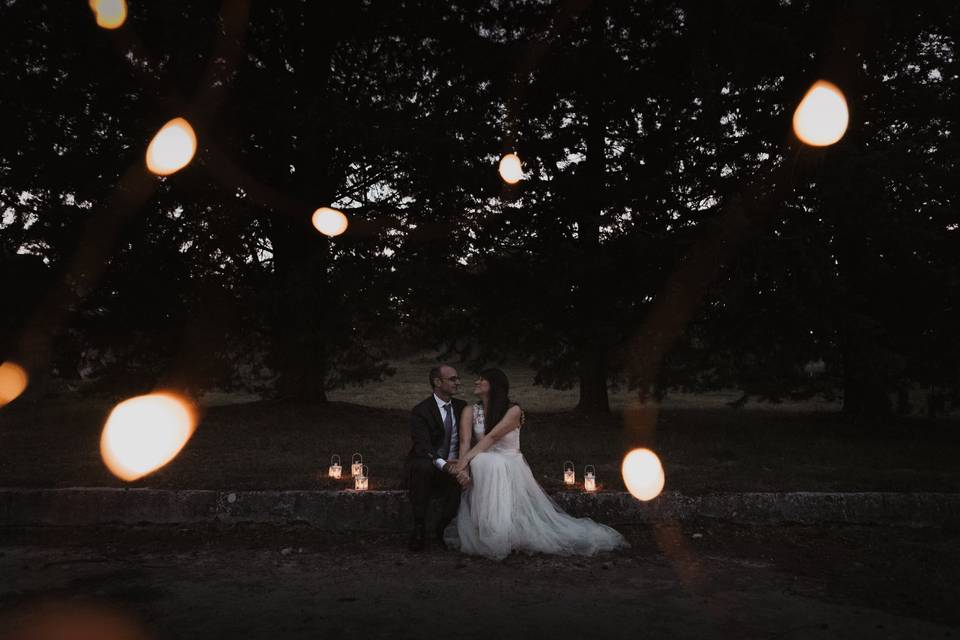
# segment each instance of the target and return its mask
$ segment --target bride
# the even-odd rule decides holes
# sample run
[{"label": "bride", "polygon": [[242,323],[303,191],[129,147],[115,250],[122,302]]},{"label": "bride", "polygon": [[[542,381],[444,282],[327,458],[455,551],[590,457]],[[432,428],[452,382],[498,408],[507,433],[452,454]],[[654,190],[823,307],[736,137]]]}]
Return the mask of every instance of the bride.
[{"label": "bride", "polygon": [[[508,396],[510,382],[500,369],[487,369],[481,373],[473,388],[480,401],[464,408],[460,420],[460,459],[453,471],[468,476],[471,481],[462,498],[457,516],[443,534],[447,545],[468,554],[504,559],[512,550],[567,555],[589,555],[628,546],[623,536],[613,529],[587,518],[575,518],[565,513],[544,491],[536,481],[520,450],[520,431],[524,422],[524,414],[519,405],[511,403]],[[475,447],[469,447],[472,439],[476,441]]]}]

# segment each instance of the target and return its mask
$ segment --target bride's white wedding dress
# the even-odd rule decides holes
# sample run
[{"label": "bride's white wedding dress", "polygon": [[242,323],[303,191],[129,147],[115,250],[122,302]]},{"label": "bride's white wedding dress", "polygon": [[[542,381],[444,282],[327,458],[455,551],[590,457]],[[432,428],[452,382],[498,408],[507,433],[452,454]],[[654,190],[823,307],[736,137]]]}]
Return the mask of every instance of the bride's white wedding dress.
[{"label": "bride's white wedding dress", "polygon": [[[563,511],[544,491],[536,481],[520,450],[520,428],[513,430],[471,461],[472,486],[463,494],[457,516],[443,534],[447,546],[468,554],[503,559],[513,551],[567,555],[589,555],[628,546],[622,535],[613,529],[587,518],[574,518]],[[473,430],[478,440],[484,436],[484,420],[482,403],[473,406]]]}]

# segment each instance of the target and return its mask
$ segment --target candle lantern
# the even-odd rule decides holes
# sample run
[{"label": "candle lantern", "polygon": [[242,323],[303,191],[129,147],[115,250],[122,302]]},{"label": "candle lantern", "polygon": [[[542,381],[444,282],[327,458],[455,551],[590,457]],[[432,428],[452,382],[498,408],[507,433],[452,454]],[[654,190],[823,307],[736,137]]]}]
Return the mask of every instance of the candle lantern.
[{"label": "candle lantern", "polygon": [[585,491],[592,492],[596,491],[596,477],[594,465],[588,465],[585,467],[584,478],[584,487]]},{"label": "candle lantern", "polygon": [[351,472],[351,476],[355,477],[362,474],[363,465],[362,460],[362,455],[359,453],[354,453],[352,457]]},{"label": "candle lantern", "polygon": [[341,460],[339,455],[334,454],[331,458],[331,463],[329,467],[328,473],[328,477],[335,479],[340,479],[342,474],[342,469]]},{"label": "candle lantern", "polygon": [[573,461],[566,461],[564,464],[564,485],[575,485],[575,469]]},{"label": "candle lantern", "polygon": [[354,477],[355,489],[359,491],[366,490],[368,489],[368,469],[366,465],[361,465],[359,473]]}]

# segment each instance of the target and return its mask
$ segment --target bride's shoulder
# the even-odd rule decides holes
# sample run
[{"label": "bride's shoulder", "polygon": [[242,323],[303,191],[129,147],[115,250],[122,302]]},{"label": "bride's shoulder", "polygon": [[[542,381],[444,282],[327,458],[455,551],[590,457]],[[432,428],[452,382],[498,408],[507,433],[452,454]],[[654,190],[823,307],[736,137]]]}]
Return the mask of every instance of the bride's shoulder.
[{"label": "bride's shoulder", "polygon": [[507,411],[517,416],[519,423],[519,427],[523,427],[525,424],[525,418],[526,416],[524,411],[520,404],[513,402]]}]

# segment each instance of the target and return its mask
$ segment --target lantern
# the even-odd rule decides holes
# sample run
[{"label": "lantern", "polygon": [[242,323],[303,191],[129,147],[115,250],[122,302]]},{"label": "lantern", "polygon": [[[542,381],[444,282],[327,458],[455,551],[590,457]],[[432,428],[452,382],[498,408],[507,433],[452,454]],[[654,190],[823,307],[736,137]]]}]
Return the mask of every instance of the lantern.
[{"label": "lantern", "polygon": [[584,480],[584,487],[585,491],[590,492],[596,491],[596,477],[594,465],[588,465],[585,467]]},{"label": "lantern", "polygon": [[575,485],[575,469],[573,461],[566,461],[564,464],[564,485]]},{"label": "lantern", "polygon": [[328,474],[329,478],[337,479],[341,479],[342,471],[341,460],[339,455],[334,454],[331,458],[331,463],[329,467]]},{"label": "lantern", "polygon": [[368,469],[366,465],[361,465],[360,471],[354,478],[355,490],[359,491],[368,490]]},{"label": "lantern", "polygon": [[355,477],[362,474],[363,465],[362,460],[362,456],[359,452],[352,455],[351,473],[351,477]]}]

